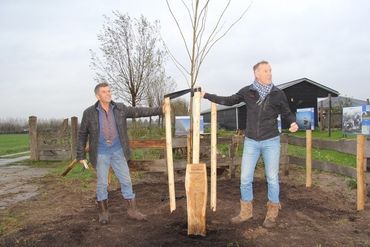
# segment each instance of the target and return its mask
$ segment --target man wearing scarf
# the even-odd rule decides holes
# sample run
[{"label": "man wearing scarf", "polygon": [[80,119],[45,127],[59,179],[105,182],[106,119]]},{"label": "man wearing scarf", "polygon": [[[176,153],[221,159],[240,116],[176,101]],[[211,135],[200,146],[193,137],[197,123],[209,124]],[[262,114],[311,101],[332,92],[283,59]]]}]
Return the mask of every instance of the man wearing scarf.
[{"label": "man wearing scarf", "polygon": [[268,194],[267,211],[263,226],[267,228],[275,227],[278,213],[281,208],[279,197],[279,189],[280,136],[277,119],[280,113],[283,120],[290,124],[289,131],[294,132],[298,131],[298,126],[295,121],[295,116],[290,110],[285,93],[276,87],[272,82],[272,78],[271,67],[267,61],[262,61],[253,66],[255,79],[253,83],[241,89],[235,94],[225,97],[215,95],[202,92],[202,97],[218,104],[230,106],[243,102],[246,104],[246,123],[244,147],[241,168],[241,176],[240,189],[241,193],[240,206],[240,214],[232,218],[231,222],[237,224],[248,220],[253,217],[253,180],[255,168],[259,158],[262,153],[265,169],[265,173],[268,186]]}]

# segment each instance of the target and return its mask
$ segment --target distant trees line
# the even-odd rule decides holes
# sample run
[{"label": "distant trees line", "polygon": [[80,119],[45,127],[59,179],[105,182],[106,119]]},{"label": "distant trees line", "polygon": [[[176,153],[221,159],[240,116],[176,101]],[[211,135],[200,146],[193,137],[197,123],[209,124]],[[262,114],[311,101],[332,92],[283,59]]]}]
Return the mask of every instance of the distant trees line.
[{"label": "distant trees line", "polygon": [[[0,134],[15,134],[28,133],[29,128],[28,125],[28,119],[18,118],[7,118],[5,119],[0,119]],[[61,119],[38,119],[38,128],[42,129],[46,129],[50,128],[55,129],[61,126],[63,120]]]},{"label": "distant trees line", "polygon": [[[17,134],[28,133],[29,129],[28,123],[28,119],[20,118],[0,118],[0,134]],[[129,128],[134,129],[146,128],[150,127],[163,128],[163,119],[158,117],[153,119],[149,118],[136,119],[136,123],[132,123],[132,121],[128,119],[128,124]],[[189,103],[184,99],[178,99],[171,102],[173,116],[181,116],[188,115],[188,111]],[[46,119],[38,118],[37,123],[37,127],[39,130],[50,129],[56,130],[62,125],[63,119]],[[81,119],[78,120],[81,121]]]}]

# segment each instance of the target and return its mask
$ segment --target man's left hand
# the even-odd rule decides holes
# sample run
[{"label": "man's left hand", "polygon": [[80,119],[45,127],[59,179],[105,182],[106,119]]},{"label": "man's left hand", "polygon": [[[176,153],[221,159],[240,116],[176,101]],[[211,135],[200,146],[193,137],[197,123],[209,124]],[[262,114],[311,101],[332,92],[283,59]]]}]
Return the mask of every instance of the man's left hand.
[{"label": "man's left hand", "polygon": [[292,132],[296,132],[299,128],[296,122],[293,122],[290,126],[289,131]]}]

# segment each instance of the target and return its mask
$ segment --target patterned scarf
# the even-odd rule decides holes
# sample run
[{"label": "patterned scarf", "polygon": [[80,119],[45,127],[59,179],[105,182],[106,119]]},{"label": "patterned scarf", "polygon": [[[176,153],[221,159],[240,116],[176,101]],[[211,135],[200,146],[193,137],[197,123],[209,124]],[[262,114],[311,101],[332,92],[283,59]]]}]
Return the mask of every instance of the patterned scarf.
[{"label": "patterned scarf", "polygon": [[257,104],[261,104],[266,97],[270,92],[273,86],[273,84],[271,83],[266,85],[258,82],[256,79],[253,84],[252,84],[255,90],[256,89],[258,92],[260,97],[258,101],[257,100]]}]

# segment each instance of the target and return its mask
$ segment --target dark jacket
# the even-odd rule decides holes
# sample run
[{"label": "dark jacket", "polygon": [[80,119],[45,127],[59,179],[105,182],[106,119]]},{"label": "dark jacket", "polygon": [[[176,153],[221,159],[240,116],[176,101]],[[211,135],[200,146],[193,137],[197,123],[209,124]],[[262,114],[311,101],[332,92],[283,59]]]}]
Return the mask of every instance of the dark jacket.
[{"label": "dark jacket", "polygon": [[231,96],[227,97],[223,97],[206,93],[204,98],[216,103],[223,105],[231,106],[242,102],[246,102],[246,125],[245,136],[258,141],[269,139],[279,135],[277,120],[278,114],[281,114],[281,118],[290,124],[296,121],[295,116],[290,110],[285,93],[274,85],[271,90],[271,91],[262,102],[261,104],[257,104],[259,97],[258,92],[250,85],[243,88]]},{"label": "dark jacket", "polygon": [[[91,163],[94,167],[96,166],[99,137],[99,113],[96,108],[99,102],[97,102],[88,108],[84,111],[78,134],[77,153],[76,159],[81,160],[86,159],[85,148],[87,141],[89,141],[89,158]],[[116,103],[112,101],[111,103],[113,106],[113,111],[118,132],[120,141],[123,149],[126,160],[130,160],[130,154],[129,141],[127,129],[127,125],[126,118],[132,118],[145,117],[158,115],[162,115],[162,108],[131,107],[127,106],[122,103]]]}]

